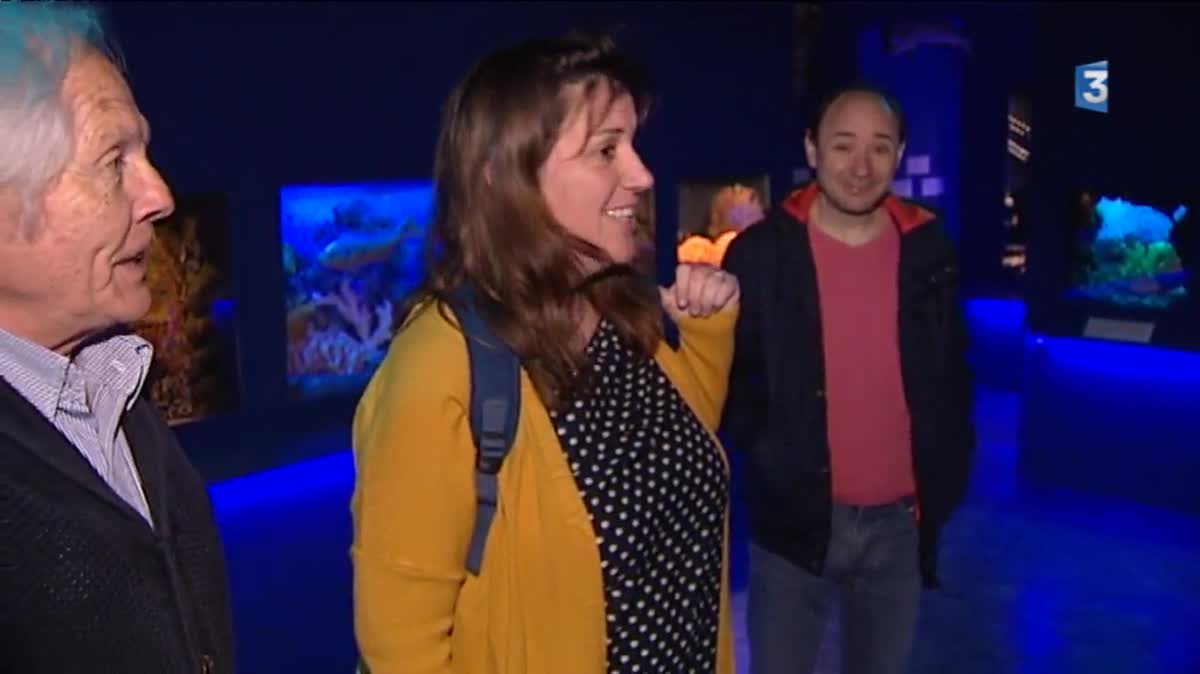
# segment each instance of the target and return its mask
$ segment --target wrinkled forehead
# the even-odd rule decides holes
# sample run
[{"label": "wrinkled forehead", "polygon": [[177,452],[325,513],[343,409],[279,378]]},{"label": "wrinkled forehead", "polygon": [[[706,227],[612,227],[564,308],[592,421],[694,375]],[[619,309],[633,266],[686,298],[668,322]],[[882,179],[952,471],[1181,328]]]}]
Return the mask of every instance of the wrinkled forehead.
[{"label": "wrinkled forehead", "polygon": [[145,142],[149,133],[148,124],[138,108],[128,84],[115,66],[100,54],[89,51],[75,61],[67,73],[63,88],[63,96],[73,115],[75,130],[82,144],[111,144],[136,141]]}]

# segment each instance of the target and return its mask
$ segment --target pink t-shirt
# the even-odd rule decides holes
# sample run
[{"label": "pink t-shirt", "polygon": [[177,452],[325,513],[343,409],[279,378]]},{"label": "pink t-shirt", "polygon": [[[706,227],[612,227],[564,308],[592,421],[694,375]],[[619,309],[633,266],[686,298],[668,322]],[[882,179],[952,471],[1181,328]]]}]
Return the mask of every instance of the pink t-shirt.
[{"label": "pink t-shirt", "polygon": [[916,493],[911,448],[911,424],[901,373],[898,320],[898,276],[900,236],[899,229],[888,227],[870,243],[850,247],[811,224],[808,228],[815,260],[822,314],[826,383],[825,390],[834,502],[851,505],[880,505]]}]

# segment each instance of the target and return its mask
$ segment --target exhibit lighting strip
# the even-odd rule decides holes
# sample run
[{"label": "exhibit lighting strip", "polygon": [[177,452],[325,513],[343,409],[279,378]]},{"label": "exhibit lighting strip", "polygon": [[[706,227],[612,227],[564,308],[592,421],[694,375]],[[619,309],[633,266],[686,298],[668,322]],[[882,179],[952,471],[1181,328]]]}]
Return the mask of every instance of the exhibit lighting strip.
[{"label": "exhibit lighting strip", "polygon": [[1008,153],[1012,156],[1023,163],[1028,162],[1030,154],[1029,150],[1021,145],[1015,140],[1010,138],[1008,141]]}]

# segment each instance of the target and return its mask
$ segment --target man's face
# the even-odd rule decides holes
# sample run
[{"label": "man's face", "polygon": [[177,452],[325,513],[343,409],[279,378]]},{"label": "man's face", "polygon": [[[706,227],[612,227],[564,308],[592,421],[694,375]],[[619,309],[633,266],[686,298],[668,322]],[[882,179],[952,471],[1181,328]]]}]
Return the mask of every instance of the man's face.
[{"label": "man's face", "polygon": [[878,97],[863,93],[850,93],[838,99],[829,108],[815,138],[810,135],[806,140],[807,160],[816,172],[818,184],[827,201],[836,209],[848,215],[866,215],[878,208],[889,192],[903,151],[896,117],[886,108]]},{"label": "man's face", "polygon": [[173,212],[174,202],[163,180],[146,155],[150,132],[123,77],[109,61],[93,51],[82,55],[68,70],[61,95],[73,119],[74,150],[65,170],[42,198],[32,238],[20,233],[16,218],[5,213],[0,239],[0,318],[4,326],[48,347],[60,350],[88,335],[119,324],[135,321],[149,310],[151,299],[145,280],[145,257],[154,236],[153,223]]}]

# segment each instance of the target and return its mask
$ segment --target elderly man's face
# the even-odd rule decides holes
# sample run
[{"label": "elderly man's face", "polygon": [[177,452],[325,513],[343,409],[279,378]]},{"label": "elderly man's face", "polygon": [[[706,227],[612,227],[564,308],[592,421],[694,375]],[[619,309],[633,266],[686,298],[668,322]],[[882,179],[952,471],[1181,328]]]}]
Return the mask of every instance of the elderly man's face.
[{"label": "elderly man's face", "polygon": [[88,53],[70,67],[61,93],[73,117],[74,152],[62,176],[51,187],[43,199],[40,219],[32,239],[6,232],[0,233],[0,307],[7,323],[14,324],[25,336],[57,350],[67,350],[82,337],[121,323],[135,321],[148,311],[151,299],[145,280],[145,257],[153,238],[153,223],[173,212],[174,204],[166,185],[146,155],[149,131],[123,78],[114,66],[99,54]]}]

